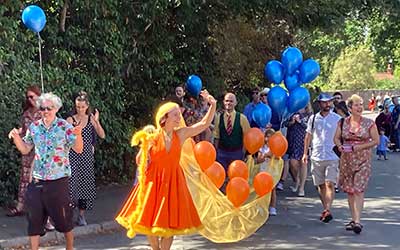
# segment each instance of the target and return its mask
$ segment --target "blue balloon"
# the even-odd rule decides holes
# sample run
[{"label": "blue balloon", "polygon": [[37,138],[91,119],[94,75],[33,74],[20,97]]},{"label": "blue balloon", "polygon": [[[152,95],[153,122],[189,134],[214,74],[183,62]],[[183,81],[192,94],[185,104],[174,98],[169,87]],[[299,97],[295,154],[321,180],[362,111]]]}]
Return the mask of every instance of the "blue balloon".
[{"label": "blue balloon", "polygon": [[284,83],[286,88],[290,91],[300,86],[301,83],[300,83],[298,74],[294,73],[296,74],[291,75],[287,75],[285,78]]},{"label": "blue balloon", "polygon": [[265,128],[268,123],[269,125],[271,118],[272,112],[270,107],[267,105],[263,103],[259,104],[258,104],[252,113],[252,118],[255,122],[259,128]]},{"label": "blue balloon", "polygon": [[280,61],[274,60],[272,60],[267,63],[266,64],[264,68],[264,74],[267,79],[272,82],[276,84],[280,84],[282,82],[284,75],[284,68]]},{"label": "blue balloon", "polygon": [[202,80],[196,75],[190,75],[187,80],[186,83],[186,88],[190,94],[191,93],[193,96],[197,96],[199,95],[202,88]]},{"label": "blue balloon", "polygon": [[287,93],[282,87],[278,86],[274,86],[268,93],[267,97],[268,103],[274,113],[275,112],[281,118],[285,110],[288,96],[287,97]]},{"label": "blue balloon", "polygon": [[35,5],[30,5],[23,10],[22,15],[22,20],[26,27],[31,30],[37,33],[42,31],[45,26],[46,22],[46,17],[44,11],[39,7]]},{"label": "blue balloon", "polygon": [[283,65],[284,66],[286,75],[293,75],[300,66],[302,64],[303,58],[302,52],[297,48],[293,47],[288,48],[283,51],[281,60]]},{"label": "blue balloon", "polygon": [[287,102],[287,107],[289,114],[293,114],[301,109],[306,107],[310,100],[310,96],[309,92],[306,88],[302,87],[298,87],[296,88],[290,92]]},{"label": "blue balloon", "polygon": [[300,81],[303,83],[308,83],[314,80],[320,73],[320,65],[316,61],[312,59],[307,59],[309,60],[305,60],[300,67],[300,75],[299,73]]}]

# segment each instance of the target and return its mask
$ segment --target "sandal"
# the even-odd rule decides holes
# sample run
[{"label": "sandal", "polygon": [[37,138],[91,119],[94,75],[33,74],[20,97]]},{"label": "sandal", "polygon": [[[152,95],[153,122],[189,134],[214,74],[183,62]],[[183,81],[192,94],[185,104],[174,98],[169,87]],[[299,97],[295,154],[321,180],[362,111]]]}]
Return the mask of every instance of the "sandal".
[{"label": "sandal", "polygon": [[363,226],[359,223],[354,223],[353,229],[354,233],[359,234],[361,233]]},{"label": "sandal", "polygon": [[347,231],[353,231],[355,222],[354,221],[350,221],[349,223],[345,225],[346,232]]},{"label": "sandal", "polygon": [[333,218],[333,217],[329,210],[324,210],[321,216],[320,220],[325,223],[329,223],[329,220],[330,222]]},{"label": "sandal", "polygon": [[16,208],[17,207],[11,207],[13,208],[9,208],[9,212],[6,215],[6,216],[11,217],[23,216],[25,214],[24,211],[21,211]]}]

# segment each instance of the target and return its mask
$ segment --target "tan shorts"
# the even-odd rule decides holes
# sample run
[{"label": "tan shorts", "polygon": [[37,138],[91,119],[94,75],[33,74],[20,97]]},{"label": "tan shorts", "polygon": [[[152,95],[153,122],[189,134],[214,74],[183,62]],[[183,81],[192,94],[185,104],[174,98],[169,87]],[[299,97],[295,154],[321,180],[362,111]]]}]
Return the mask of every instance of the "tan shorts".
[{"label": "tan shorts", "polygon": [[317,161],[311,160],[311,172],[313,180],[315,186],[318,186],[323,184],[327,181],[334,183],[336,183],[338,174],[339,172],[339,160],[338,160]]}]

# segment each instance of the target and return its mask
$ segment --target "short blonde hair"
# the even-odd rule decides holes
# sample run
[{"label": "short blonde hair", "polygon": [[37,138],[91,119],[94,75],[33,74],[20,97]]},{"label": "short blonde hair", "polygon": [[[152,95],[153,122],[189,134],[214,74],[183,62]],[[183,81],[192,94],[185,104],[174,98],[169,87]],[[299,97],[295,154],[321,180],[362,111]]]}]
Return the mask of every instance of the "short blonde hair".
[{"label": "short blonde hair", "polygon": [[354,94],[352,96],[347,99],[347,105],[350,109],[355,101],[356,103],[357,101],[362,103],[363,101],[362,97],[358,96],[360,95]]}]

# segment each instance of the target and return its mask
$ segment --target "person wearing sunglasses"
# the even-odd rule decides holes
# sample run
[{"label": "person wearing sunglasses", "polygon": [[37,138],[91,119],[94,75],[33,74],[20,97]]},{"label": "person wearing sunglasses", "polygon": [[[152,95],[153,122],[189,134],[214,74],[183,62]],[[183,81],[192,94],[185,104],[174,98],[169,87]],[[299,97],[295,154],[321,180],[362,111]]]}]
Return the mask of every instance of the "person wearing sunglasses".
[{"label": "person wearing sunglasses", "polygon": [[37,250],[39,247],[40,236],[45,235],[45,227],[47,216],[51,218],[57,231],[64,233],[66,241],[66,250],[73,250],[73,222],[72,224],[73,211],[70,205],[69,187],[68,182],[71,172],[71,168],[69,163],[68,154],[71,148],[76,152],[81,153],[83,149],[82,133],[82,125],[74,127],[65,120],[55,116],[62,105],[61,99],[57,96],[51,93],[45,93],[40,96],[36,102],[41,114],[41,119],[30,124],[25,135],[22,139],[19,130],[15,128],[7,135],[11,138],[18,149],[24,156],[34,149],[34,158],[32,176],[32,180],[27,187],[25,203],[27,213],[28,225],[28,233],[30,240],[32,250]]},{"label": "person wearing sunglasses", "polygon": [[[32,162],[33,162],[34,155],[33,151],[28,154],[21,157],[22,162],[20,172],[19,186],[18,195],[18,201],[16,206],[10,207],[7,216],[11,217],[24,215],[24,209],[25,193],[30,180]],[[27,88],[25,94],[25,99],[23,107],[23,113],[21,119],[21,124],[20,135],[24,135],[28,127],[31,123],[40,119],[40,113],[36,105],[36,100],[41,94],[40,87],[32,85]]]},{"label": "person wearing sunglasses", "polygon": [[255,121],[254,122],[253,117],[252,115],[257,106],[261,104],[260,99],[259,90],[260,89],[256,88],[252,90],[251,95],[251,102],[246,105],[243,111],[243,114],[246,116],[249,123],[251,127],[259,127]]}]

